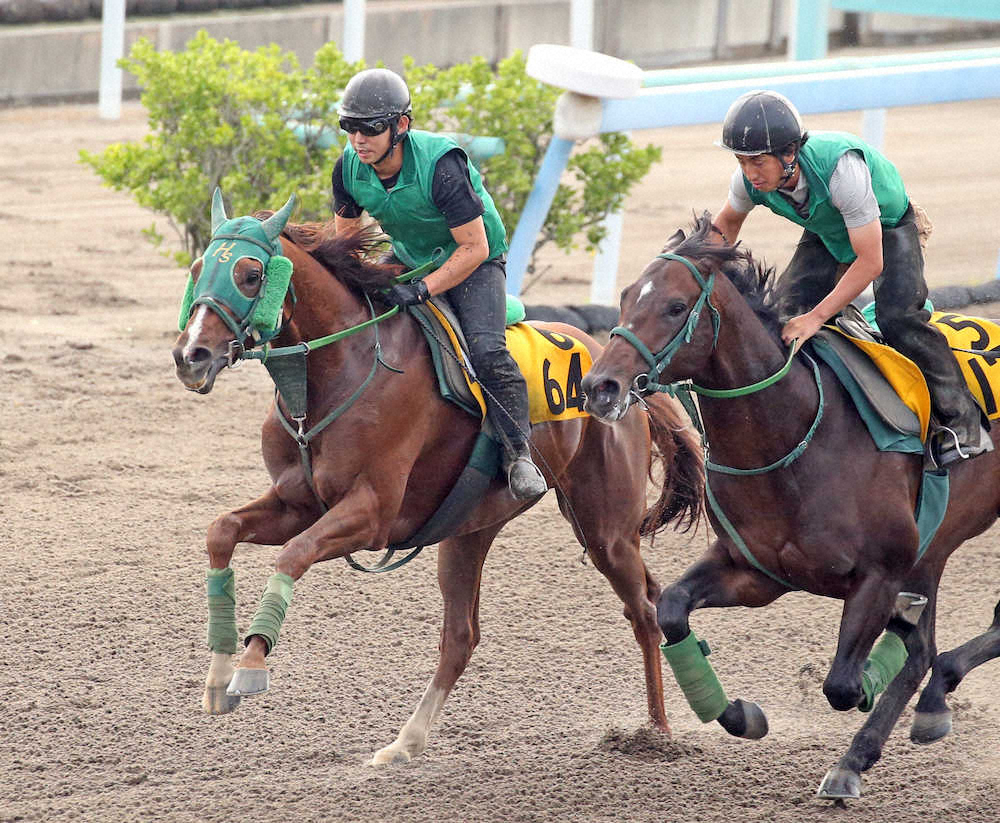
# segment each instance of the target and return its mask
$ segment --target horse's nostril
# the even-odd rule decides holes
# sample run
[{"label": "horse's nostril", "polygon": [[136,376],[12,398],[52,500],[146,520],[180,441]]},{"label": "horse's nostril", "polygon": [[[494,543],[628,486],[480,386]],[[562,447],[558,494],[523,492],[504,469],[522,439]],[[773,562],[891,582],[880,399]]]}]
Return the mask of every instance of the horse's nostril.
[{"label": "horse's nostril", "polygon": [[614,398],[618,396],[620,388],[619,384],[617,381],[610,379],[606,379],[597,386],[597,393],[606,397]]},{"label": "horse's nostril", "polygon": [[202,364],[212,359],[211,351],[205,347],[197,346],[190,350],[175,349],[173,353],[177,366],[194,366]]}]

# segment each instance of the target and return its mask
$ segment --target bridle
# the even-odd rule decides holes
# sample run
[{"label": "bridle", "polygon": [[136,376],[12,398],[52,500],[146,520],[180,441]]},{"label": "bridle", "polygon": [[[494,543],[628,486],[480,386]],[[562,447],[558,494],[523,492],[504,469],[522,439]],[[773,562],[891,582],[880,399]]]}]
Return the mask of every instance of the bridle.
[{"label": "bridle", "polygon": [[[706,303],[712,313],[713,329],[712,351],[716,348],[720,324],[720,315],[709,299],[714,285],[715,272],[711,272],[706,278],[688,258],[672,253],[661,253],[658,258],[684,263],[701,287],[701,293],[689,313],[685,324],[662,349],[655,353],[630,330],[618,325],[610,332],[610,337],[621,336],[634,347],[649,366],[649,371],[635,376],[630,392],[640,399],[655,392],[664,392],[679,399],[701,435],[703,443],[707,451],[707,442],[700,414],[691,396],[697,394],[714,398],[732,398],[752,394],[772,386],[786,376],[790,370],[796,351],[793,342],[786,363],[775,373],[752,384],[730,389],[713,389],[700,386],[689,381],[665,383],[659,382],[660,375],[680,348],[690,340]],[[788,466],[802,454],[813,437],[822,417],[824,405],[823,389],[818,365],[807,353],[801,352],[811,365],[819,394],[819,401],[816,415],[805,437],[785,456],[762,468],[740,469],[718,464],[706,459],[705,466],[707,470],[736,475],[752,475],[765,473]]]}]

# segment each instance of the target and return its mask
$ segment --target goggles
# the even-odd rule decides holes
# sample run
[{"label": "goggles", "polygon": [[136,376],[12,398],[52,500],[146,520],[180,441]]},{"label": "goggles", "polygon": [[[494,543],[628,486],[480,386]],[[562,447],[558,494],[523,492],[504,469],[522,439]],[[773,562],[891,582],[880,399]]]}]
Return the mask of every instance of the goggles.
[{"label": "goggles", "polygon": [[342,130],[350,134],[358,132],[367,137],[373,137],[383,133],[388,129],[394,118],[379,117],[379,118],[366,119],[349,117],[341,117],[339,121],[339,125]]}]

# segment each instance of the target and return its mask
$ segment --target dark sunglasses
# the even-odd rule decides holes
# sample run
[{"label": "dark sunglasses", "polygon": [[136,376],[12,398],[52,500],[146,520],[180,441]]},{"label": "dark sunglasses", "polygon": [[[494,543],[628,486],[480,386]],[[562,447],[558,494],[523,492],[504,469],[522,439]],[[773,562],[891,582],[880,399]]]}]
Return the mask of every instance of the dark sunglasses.
[{"label": "dark sunglasses", "polygon": [[389,127],[391,121],[385,118],[365,119],[346,117],[341,117],[339,121],[340,128],[348,134],[358,132],[367,137],[374,137],[386,131]]}]

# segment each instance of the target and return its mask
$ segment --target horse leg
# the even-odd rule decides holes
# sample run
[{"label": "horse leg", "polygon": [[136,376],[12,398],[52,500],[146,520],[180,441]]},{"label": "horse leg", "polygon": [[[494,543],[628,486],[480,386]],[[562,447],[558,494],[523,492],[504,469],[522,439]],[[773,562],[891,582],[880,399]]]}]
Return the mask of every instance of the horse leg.
[{"label": "horse leg", "polygon": [[876,640],[888,624],[900,587],[882,575],[874,573],[861,579],[860,583],[847,595],[844,602],[835,657],[824,683],[823,690],[831,706],[837,711],[845,711],[859,707],[864,697],[862,678],[862,667]]},{"label": "horse leg", "polygon": [[906,660],[899,672],[890,682],[863,726],[855,735],[848,750],[835,767],[827,772],[817,792],[817,797],[840,801],[859,798],[861,791],[861,773],[871,768],[880,758],[884,746],[903,710],[918,688],[931,664],[935,648],[936,581],[915,586],[917,591],[930,590],[927,602],[915,626],[895,615],[890,621],[887,630],[903,638],[907,655]]},{"label": "horse leg", "polygon": [[605,576],[624,605],[624,615],[629,621],[642,653],[649,719],[655,727],[666,733],[670,733],[664,703],[662,673],[658,647],[662,636],[656,621],[655,603],[660,593],[660,587],[646,567],[640,554],[638,531],[607,545],[603,543],[589,547],[589,554],[596,568]]},{"label": "horse leg", "polygon": [[945,694],[953,692],[967,673],[981,664],[1000,656],[1000,601],[995,608],[993,622],[987,631],[955,649],[940,654],[934,659],[932,674],[918,701],[910,733],[911,740],[916,743],[927,744],[937,741],[949,733],[952,727],[950,710],[945,700]]},{"label": "horse leg", "polygon": [[425,749],[429,731],[454,685],[466,667],[480,638],[479,613],[479,597],[482,568],[487,553],[502,523],[471,534],[442,541],[438,549],[438,582],[443,596],[444,616],[439,645],[439,661],[436,671],[415,709],[392,743],[376,751],[368,765],[379,766],[408,762]]},{"label": "horse leg", "polygon": [[[378,497],[371,486],[361,482],[317,520],[314,513],[309,516],[315,521],[303,531],[298,528],[302,523],[289,516],[281,524],[294,535],[285,542],[275,561],[275,573],[269,577],[264,593],[244,640],[245,649],[225,693],[230,696],[247,696],[263,693],[269,689],[269,676],[265,659],[276,644],[287,609],[291,602],[294,583],[316,562],[341,557],[360,548],[384,544],[385,537],[379,533]],[[272,539],[287,533],[276,530],[263,535]],[[256,532],[253,539],[261,539],[261,532]]]},{"label": "horse leg", "polygon": [[263,544],[280,544],[309,526],[317,516],[307,510],[290,506],[283,502],[273,488],[258,500],[216,519],[207,531],[207,552],[209,556],[209,568],[206,579],[209,616],[208,640],[211,656],[203,697],[203,709],[210,714],[223,714],[233,711],[240,702],[239,695],[227,695],[226,691],[235,671],[232,661],[238,642],[235,613],[236,600],[234,572],[229,564],[236,545],[248,538]]},{"label": "horse leg", "polygon": [[736,567],[717,541],[706,552],[678,581],[663,590],[657,605],[657,619],[666,641],[661,647],[688,702],[703,722],[717,720],[731,735],[757,740],[768,732],[767,718],[758,704],[738,699],[731,701],[727,699],[707,657],[707,645],[695,637],[689,626],[689,615],[697,608],[743,605],[757,607],[766,605],[788,591],[784,586],[752,568]]}]

